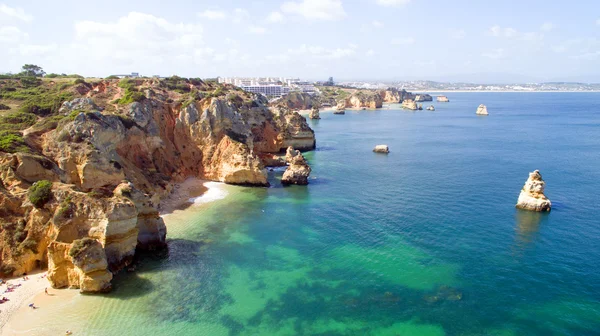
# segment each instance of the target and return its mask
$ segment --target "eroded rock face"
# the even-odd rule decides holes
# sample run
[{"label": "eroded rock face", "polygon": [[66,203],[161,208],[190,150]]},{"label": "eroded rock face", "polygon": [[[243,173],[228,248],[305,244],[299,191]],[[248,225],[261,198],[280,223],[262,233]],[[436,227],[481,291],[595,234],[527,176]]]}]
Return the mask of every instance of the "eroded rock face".
[{"label": "eroded rock face", "polygon": [[433,100],[432,96],[428,94],[417,94],[414,99],[415,102],[418,102],[431,101]]},{"label": "eroded rock face", "polygon": [[404,90],[399,90],[395,88],[389,88],[389,89],[381,91],[380,94],[384,102],[389,103],[400,103],[405,100],[408,99],[415,99],[415,95],[403,89]]},{"label": "eroded rock face", "polygon": [[520,193],[516,207],[521,209],[541,212],[543,211],[551,211],[551,202],[544,194],[545,184],[539,171],[535,170],[529,174],[529,177]]},{"label": "eroded rock face", "polygon": [[449,102],[449,100],[446,96],[440,95],[442,96],[437,96],[436,98],[437,102]]},{"label": "eroded rock face", "polygon": [[481,104],[477,109],[476,114],[479,115],[488,115],[488,111],[486,106],[483,104]]},{"label": "eroded rock face", "polygon": [[311,109],[318,105],[318,101],[314,97],[307,93],[299,92],[290,92],[281,99],[278,103],[278,105],[282,105],[290,109],[295,110],[306,110]]},{"label": "eroded rock face", "polygon": [[[0,255],[2,266],[0,273],[7,276],[19,275],[48,265],[50,281],[57,287],[82,288],[85,292],[103,291],[109,288],[111,275],[130,264],[137,249],[158,250],[166,245],[166,228],[157,211],[161,198],[169,193],[174,184],[191,176],[234,184],[268,186],[264,162],[285,165],[276,155],[291,145],[304,151],[315,148],[315,137],[305,118],[287,108],[268,108],[266,98],[236,91],[216,98],[203,98],[199,92],[195,100],[182,104],[182,95],[166,90],[159,81],[139,80],[137,84],[147,97],[138,102],[118,107],[106,105],[122,92],[115,81],[104,81],[84,93],[88,95],[63,104],[60,110],[62,115],[75,117],[62,120],[58,128],[33,134],[32,138],[39,147],[39,153],[0,154],[0,223],[8,229],[1,231]],[[35,182],[44,179],[53,182],[51,201],[37,209],[26,199],[27,189]],[[90,238],[98,242],[90,251],[83,263],[74,262],[68,255],[74,241]],[[107,106],[113,109],[110,114],[103,112]]]},{"label": "eroded rock face", "polygon": [[381,108],[383,104],[383,99],[381,93],[377,91],[358,91],[354,93],[347,99],[338,101],[337,110],[340,110],[348,108],[353,108],[358,109],[365,108],[372,109]]},{"label": "eroded rock face", "polygon": [[314,107],[309,114],[309,118],[312,119],[321,119],[318,107]]},{"label": "eroded rock face", "polygon": [[286,153],[286,160],[289,165],[283,175],[282,180],[282,184],[287,185],[295,184],[298,185],[308,185],[308,178],[311,172],[311,168],[310,167],[301,153],[289,146]]},{"label": "eroded rock face", "polygon": [[402,102],[402,108],[412,110],[418,110],[419,108],[419,107],[416,102],[411,99],[407,99]]}]

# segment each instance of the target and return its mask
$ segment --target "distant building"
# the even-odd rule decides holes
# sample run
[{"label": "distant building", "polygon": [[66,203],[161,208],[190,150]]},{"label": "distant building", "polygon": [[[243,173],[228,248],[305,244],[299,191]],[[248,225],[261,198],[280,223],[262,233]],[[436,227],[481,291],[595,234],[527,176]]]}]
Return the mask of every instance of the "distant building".
[{"label": "distant building", "polygon": [[282,85],[242,85],[241,88],[249,92],[255,93],[259,93],[269,97],[280,97],[284,95],[284,89]]},{"label": "distant building", "polygon": [[135,78],[140,77],[138,72],[133,72],[130,74],[117,74],[112,76],[115,76],[121,78]]}]

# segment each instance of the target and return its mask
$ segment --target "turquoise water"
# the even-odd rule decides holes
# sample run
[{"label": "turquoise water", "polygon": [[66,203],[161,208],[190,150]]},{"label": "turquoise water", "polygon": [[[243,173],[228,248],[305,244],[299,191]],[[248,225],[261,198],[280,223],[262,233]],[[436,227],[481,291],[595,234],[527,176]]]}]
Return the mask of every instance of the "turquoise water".
[{"label": "turquoise water", "polygon": [[[322,113],[322,120],[309,121],[317,134],[317,150],[306,154],[313,170],[309,187],[283,187],[277,182],[283,172],[270,172],[271,189],[227,187],[228,198],[169,218],[169,253],[161,257],[146,257],[137,272],[117,275],[114,292],[104,297],[83,297],[95,311],[86,315],[85,334],[180,335],[600,335],[600,222],[599,217],[600,157],[600,93],[448,93],[451,103],[434,103],[436,112],[395,110],[349,111],[344,116]],[[546,195],[553,201],[553,212],[542,214],[520,211],[513,207],[529,172],[539,168],[548,185]],[[376,144],[389,144],[390,155],[371,153]],[[487,104],[490,116],[478,117],[474,112],[480,103]]]}]

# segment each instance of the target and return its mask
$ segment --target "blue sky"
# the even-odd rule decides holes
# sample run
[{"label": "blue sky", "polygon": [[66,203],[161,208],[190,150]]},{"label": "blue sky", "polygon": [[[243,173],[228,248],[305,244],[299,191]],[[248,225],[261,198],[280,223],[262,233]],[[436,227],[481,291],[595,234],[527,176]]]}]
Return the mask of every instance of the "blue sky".
[{"label": "blue sky", "polygon": [[48,72],[69,73],[97,76],[136,71],[146,75],[177,75],[193,77],[238,76],[296,76],[311,79],[351,79],[412,80],[416,79],[487,82],[562,80],[600,82],[600,0],[583,0],[567,2],[532,0],[264,0],[177,1],[139,0],[90,2],[74,1],[0,1],[0,72],[17,72],[23,63],[41,64]]}]

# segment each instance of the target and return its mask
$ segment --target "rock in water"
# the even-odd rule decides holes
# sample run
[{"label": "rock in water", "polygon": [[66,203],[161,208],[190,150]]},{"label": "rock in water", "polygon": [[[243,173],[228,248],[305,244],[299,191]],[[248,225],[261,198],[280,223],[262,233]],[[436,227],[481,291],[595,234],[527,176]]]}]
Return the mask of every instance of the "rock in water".
[{"label": "rock in water", "polygon": [[480,104],[478,108],[477,109],[476,114],[479,115],[488,115],[487,107],[483,104]]},{"label": "rock in water", "polygon": [[315,108],[314,106],[309,114],[309,118],[312,119],[321,119],[320,116],[319,112],[319,108],[315,106]]},{"label": "rock in water", "polygon": [[435,107],[432,105],[431,105],[427,107],[426,110],[433,111],[435,111]]},{"label": "rock in water", "polygon": [[545,184],[539,171],[535,170],[529,174],[529,177],[520,193],[516,207],[524,210],[541,211],[551,211],[551,202],[544,194]]},{"label": "rock in water", "polygon": [[377,145],[373,150],[373,152],[378,153],[385,153],[385,154],[389,153],[389,147],[386,145]]},{"label": "rock in water", "polygon": [[410,99],[407,99],[402,102],[402,108],[412,110],[418,110],[418,106],[414,100]]},{"label": "rock in water", "polygon": [[288,161],[289,165],[283,175],[282,180],[282,184],[287,185],[295,184],[298,185],[307,185],[309,176],[311,171],[310,167],[303,156],[299,151],[295,151],[292,147],[289,147],[286,154],[286,160]]},{"label": "rock in water", "polygon": [[449,102],[449,100],[446,96],[440,95],[442,96],[437,96],[436,98],[437,102]]}]

